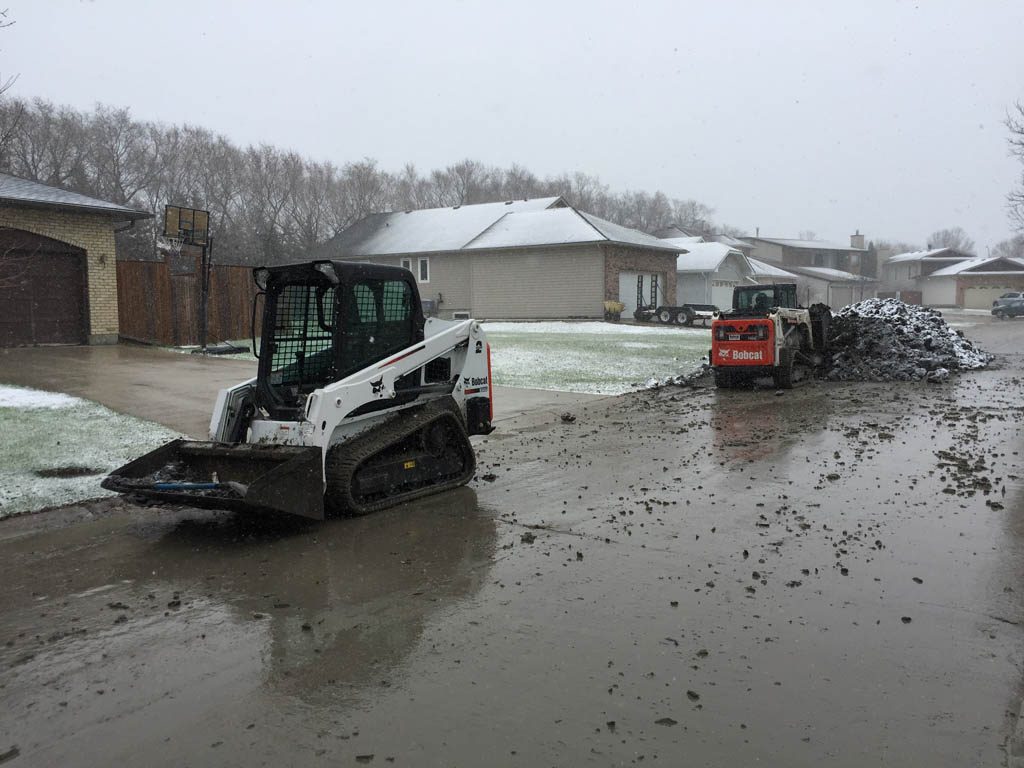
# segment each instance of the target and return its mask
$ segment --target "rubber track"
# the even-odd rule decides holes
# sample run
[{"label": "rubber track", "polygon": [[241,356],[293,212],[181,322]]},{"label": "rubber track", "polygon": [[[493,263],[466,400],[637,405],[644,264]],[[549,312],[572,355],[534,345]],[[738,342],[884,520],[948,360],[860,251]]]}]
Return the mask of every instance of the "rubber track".
[{"label": "rubber track", "polygon": [[[448,397],[419,408],[404,410],[386,422],[351,440],[338,444],[329,451],[325,468],[327,487],[325,503],[332,515],[362,515],[387,508],[397,504],[464,485],[472,478],[476,470],[475,455],[457,405]],[[456,476],[425,486],[367,503],[357,501],[352,494],[354,477],[361,464],[378,453],[441,420],[449,420],[455,432],[461,439],[461,449],[466,460],[463,472]]]}]

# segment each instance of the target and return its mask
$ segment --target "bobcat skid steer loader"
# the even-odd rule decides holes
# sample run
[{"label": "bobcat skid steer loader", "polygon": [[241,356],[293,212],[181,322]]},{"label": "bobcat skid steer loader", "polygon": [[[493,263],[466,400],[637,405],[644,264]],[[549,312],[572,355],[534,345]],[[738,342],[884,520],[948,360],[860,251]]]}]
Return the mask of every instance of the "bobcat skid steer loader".
[{"label": "bobcat skid steer loader", "polygon": [[101,484],[107,489],[155,501],[218,509],[279,511],[321,520],[328,514],[362,514],[466,484],[475,472],[475,456],[468,435],[491,433],[493,412],[489,345],[478,322],[424,319],[414,275],[404,268],[347,262],[318,261],[253,270],[258,291],[252,308],[255,351],[257,306],[263,304],[257,377],[219,392],[211,419],[209,441],[176,440],[112,472]]}]

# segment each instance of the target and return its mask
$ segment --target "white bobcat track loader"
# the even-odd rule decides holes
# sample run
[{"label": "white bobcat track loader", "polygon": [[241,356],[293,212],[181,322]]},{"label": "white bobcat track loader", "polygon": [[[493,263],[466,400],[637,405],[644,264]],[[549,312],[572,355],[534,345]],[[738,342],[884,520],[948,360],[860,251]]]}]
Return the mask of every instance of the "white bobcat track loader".
[{"label": "white bobcat track loader", "polygon": [[253,270],[259,291],[253,305],[253,334],[259,297],[264,297],[257,377],[219,392],[210,423],[210,441],[174,441],[112,472],[103,482],[104,488],[156,501],[219,509],[281,511],[317,519],[333,514],[362,514],[467,483],[475,473],[475,457],[468,435],[490,433],[493,412],[489,344],[477,321],[424,320],[414,276],[404,268],[347,262],[323,261]]}]

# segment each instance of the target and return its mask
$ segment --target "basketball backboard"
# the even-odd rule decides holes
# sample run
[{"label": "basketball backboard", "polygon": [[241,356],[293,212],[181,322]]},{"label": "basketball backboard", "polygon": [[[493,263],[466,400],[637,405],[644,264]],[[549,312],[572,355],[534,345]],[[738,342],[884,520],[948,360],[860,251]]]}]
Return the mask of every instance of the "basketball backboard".
[{"label": "basketball backboard", "polygon": [[204,246],[209,245],[209,211],[200,209],[195,209],[168,204],[165,208],[165,221],[164,236],[170,238],[181,238],[185,244]]}]

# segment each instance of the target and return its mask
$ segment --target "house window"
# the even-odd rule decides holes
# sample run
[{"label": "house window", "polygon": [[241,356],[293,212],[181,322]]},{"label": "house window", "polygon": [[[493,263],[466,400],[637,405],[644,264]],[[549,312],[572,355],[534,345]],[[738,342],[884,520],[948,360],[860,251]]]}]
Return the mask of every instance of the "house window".
[{"label": "house window", "polygon": [[418,282],[425,283],[429,282],[429,258],[423,257],[418,259]]},{"label": "house window", "polygon": [[825,254],[820,252],[816,252],[813,256],[813,266],[820,267],[825,266]]},{"label": "house window", "polygon": [[412,260],[408,258],[402,258],[401,261],[401,267],[410,271],[412,271]]}]

